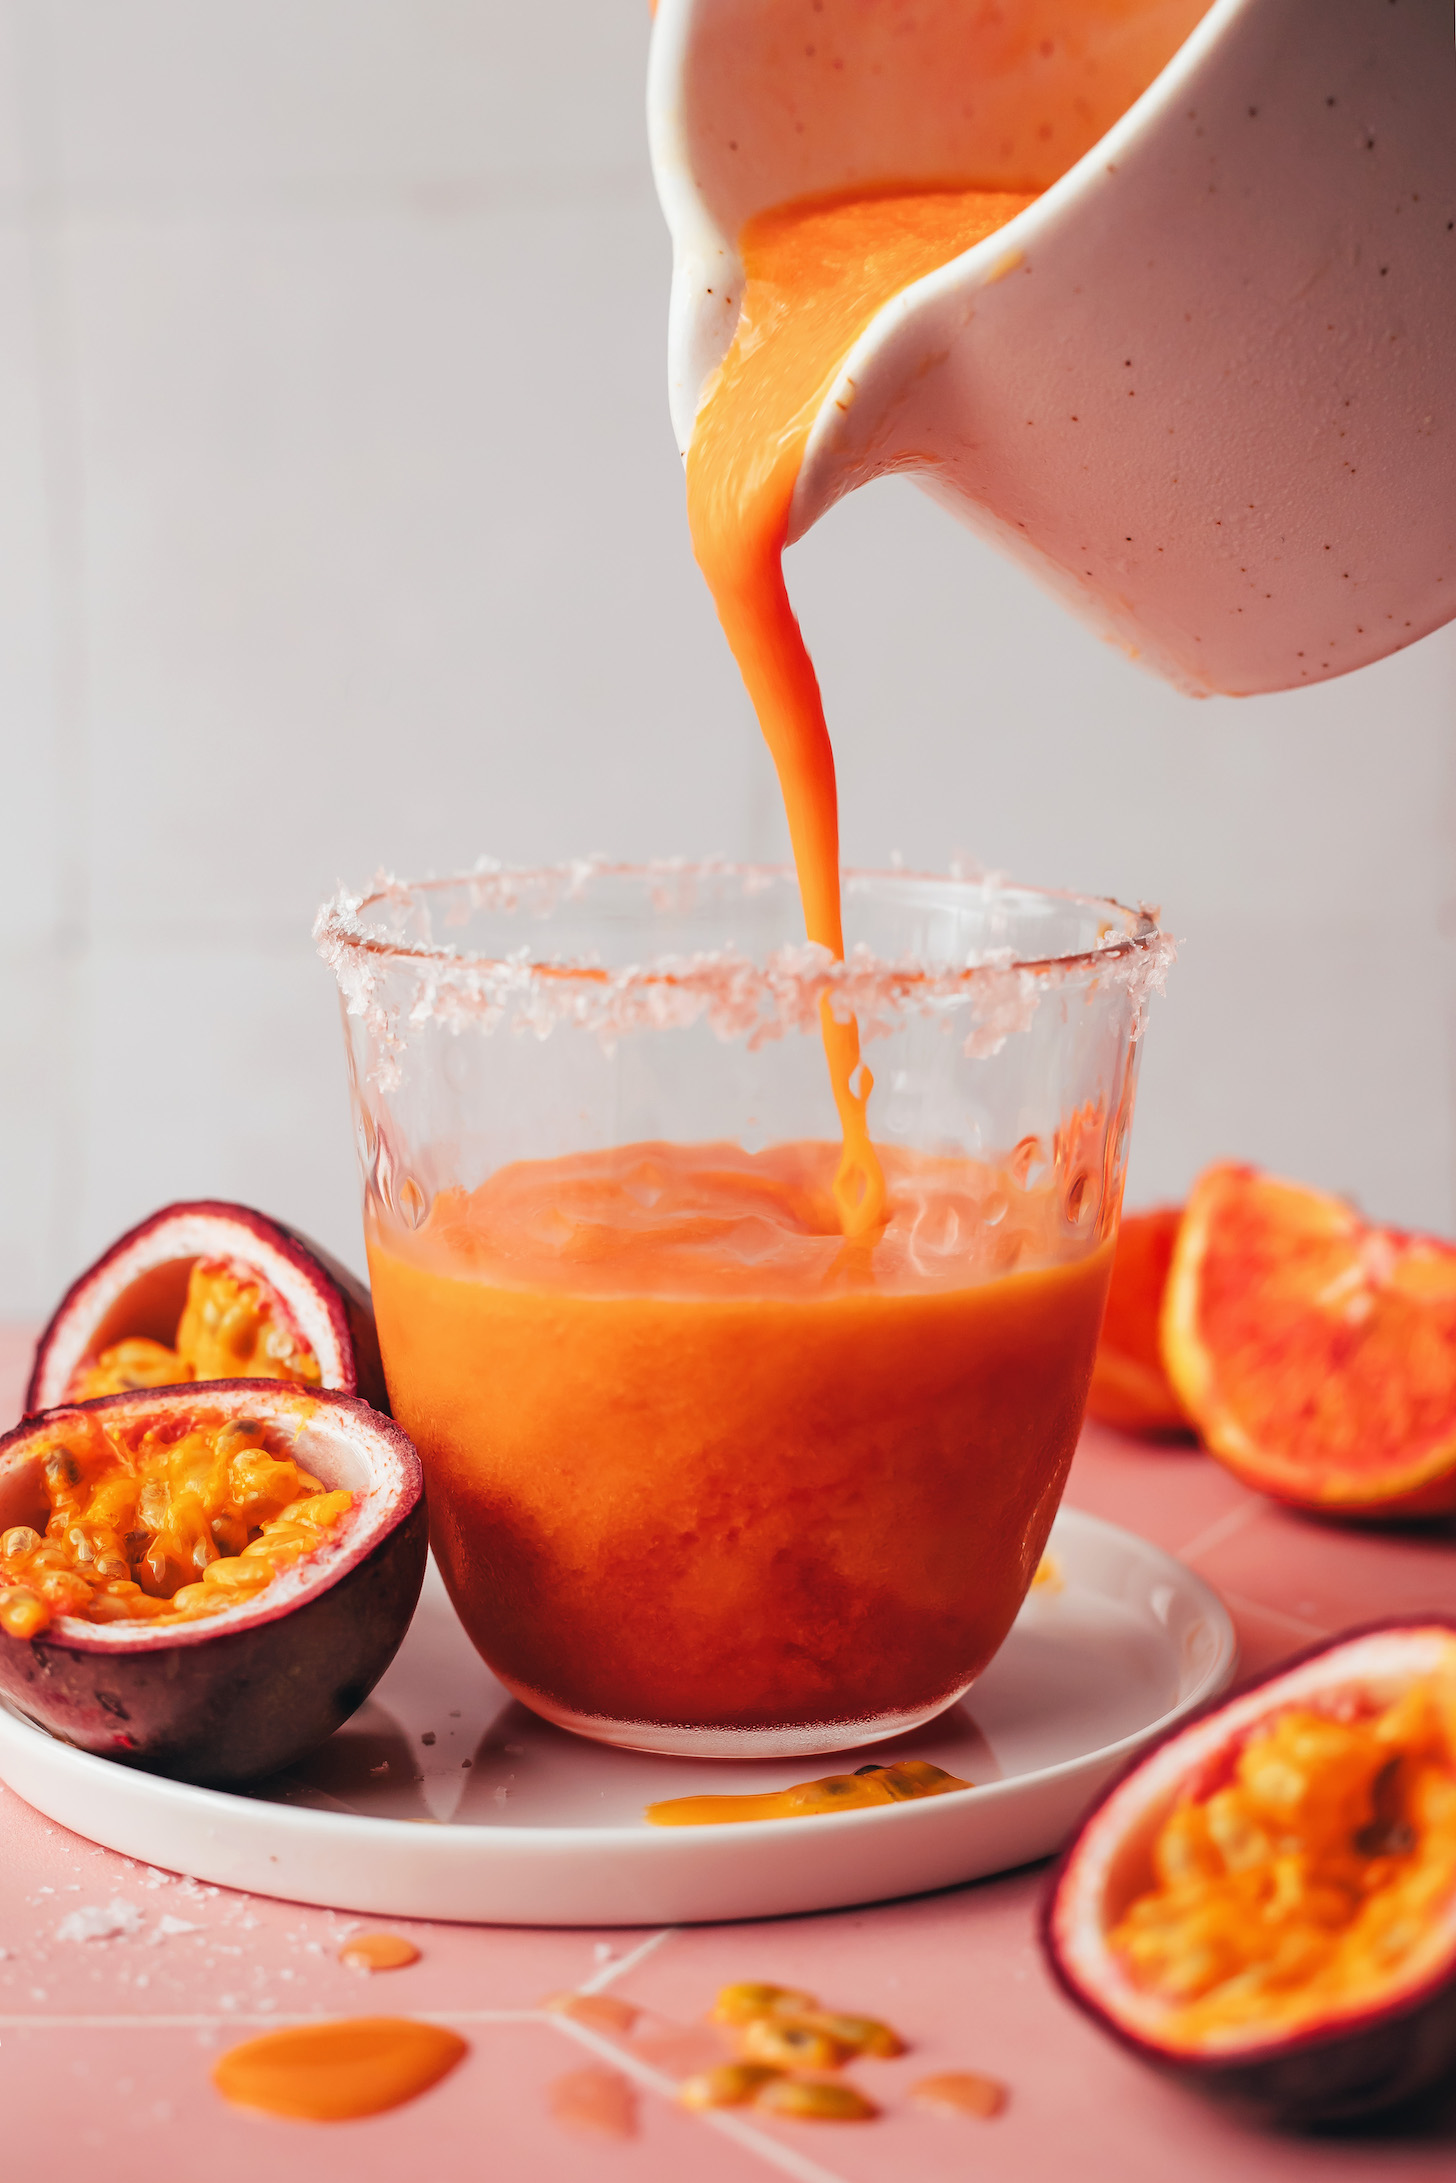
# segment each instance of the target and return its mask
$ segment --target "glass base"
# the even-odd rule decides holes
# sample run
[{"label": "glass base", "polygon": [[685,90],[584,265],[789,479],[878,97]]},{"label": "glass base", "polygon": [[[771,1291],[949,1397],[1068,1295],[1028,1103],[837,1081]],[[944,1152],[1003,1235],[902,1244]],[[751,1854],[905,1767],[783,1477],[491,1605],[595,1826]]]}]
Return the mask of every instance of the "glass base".
[{"label": "glass base", "polygon": [[511,1683],[512,1694],[545,1720],[582,1737],[620,1748],[662,1755],[732,1761],[810,1756],[849,1751],[895,1738],[941,1715],[964,1695],[969,1683],[924,1706],[905,1711],[852,1719],[745,1728],[619,1720],[576,1712],[525,1686]]}]

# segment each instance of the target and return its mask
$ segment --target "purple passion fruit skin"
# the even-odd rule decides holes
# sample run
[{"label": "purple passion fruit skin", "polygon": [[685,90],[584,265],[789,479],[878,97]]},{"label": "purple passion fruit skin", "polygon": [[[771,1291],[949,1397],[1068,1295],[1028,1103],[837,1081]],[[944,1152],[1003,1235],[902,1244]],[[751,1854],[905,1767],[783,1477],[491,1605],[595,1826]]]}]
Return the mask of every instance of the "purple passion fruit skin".
[{"label": "purple passion fruit skin", "polygon": [[192,1266],[199,1257],[226,1259],[259,1274],[288,1303],[318,1359],[323,1387],[356,1396],[387,1415],[389,1407],[369,1291],[347,1269],[309,1240],[255,1209],[223,1201],[180,1201],[163,1208],[122,1236],[69,1287],[38,1341],[25,1400],[25,1415],[37,1415],[64,1402],[76,1368],[116,1341],[139,1335],[173,1346]]},{"label": "purple passion fruit skin", "polygon": [[1105,1867],[1167,1801],[1169,1783],[1204,1777],[1226,1755],[1230,1761],[1259,1724],[1286,1707],[1370,1688],[1378,1681],[1382,1695],[1399,1694],[1402,1661],[1408,1685],[1438,1649],[1456,1659],[1456,1619],[1426,1615],[1359,1627],[1309,1649],[1202,1709],[1143,1752],[1098,1796],[1054,1869],[1041,1904],[1040,1939],[1052,1976],[1066,1997],[1114,2040],[1160,2073],[1227,2104],[1249,2119],[1298,2131],[1351,2121],[1399,2108],[1435,2088],[1456,2068],[1456,1901],[1444,1907],[1445,1944],[1434,1967],[1402,1991],[1294,2028],[1273,2027],[1234,2050],[1197,2051],[1170,2045],[1121,2021],[1085,1939],[1097,1914],[1086,1866]]},{"label": "purple passion fruit skin", "polygon": [[[60,1739],[91,1753],[199,1784],[233,1787],[289,1767],[326,1740],[362,1704],[398,1650],[419,1597],[428,1553],[424,1474],[414,1447],[400,1428],[355,1397],[250,1379],[129,1392],[70,1407],[73,1412],[153,1418],[196,1411],[285,1420],[307,1409],[299,1456],[328,1489],[350,1489],[357,1501],[320,1550],[282,1570],[255,1599],[201,1620],[165,1625],[144,1622],[99,1624],[61,1616],[30,1641],[0,1631],[0,1693],[14,1709]],[[27,1420],[0,1440],[0,1526],[33,1521],[41,1490],[32,1481],[42,1440],[67,1410]]]}]

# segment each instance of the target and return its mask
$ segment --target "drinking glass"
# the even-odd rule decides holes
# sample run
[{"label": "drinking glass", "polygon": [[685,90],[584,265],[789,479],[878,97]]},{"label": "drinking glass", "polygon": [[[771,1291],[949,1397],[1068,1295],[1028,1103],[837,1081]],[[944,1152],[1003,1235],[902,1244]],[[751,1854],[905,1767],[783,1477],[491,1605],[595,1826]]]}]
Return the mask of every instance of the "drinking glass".
[{"label": "drinking glass", "polygon": [[[1114,903],[978,879],[867,872],[845,876],[846,962],[804,942],[793,873],[715,863],[628,868],[595,861],[538,871],[496,868],[342,895],[321,911],[316,934],[340,984],[375,1309],[391,1403],[427,1468],[433,1550],[467,1632],[503,1684],[544,1717],[593,1738],[647,1750],[734,1757],[823,1752],[898,1735],[955,1702],[1002,1643],[1039,1564],[1081,1423],[1115,1242],[1144,1013],[1172,953],[1153,916]],[[864,1236],[842,1234],[832,1191],[840,1139],[822,1043],[821,1007],[858,1023],[887,1218]]]}]

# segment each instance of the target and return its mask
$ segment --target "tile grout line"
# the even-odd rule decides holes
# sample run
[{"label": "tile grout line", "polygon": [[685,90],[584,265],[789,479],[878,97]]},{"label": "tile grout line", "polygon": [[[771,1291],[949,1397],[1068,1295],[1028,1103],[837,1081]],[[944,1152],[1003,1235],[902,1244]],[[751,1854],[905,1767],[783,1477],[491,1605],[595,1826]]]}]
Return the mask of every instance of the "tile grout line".
[{"label": "tile grout line", "polygon": [[[48,2015],[0,2015],[0,2030],[69,2030],[226,2029],[230,2027],[271,2028],[338,2021],[336,2014],[274,2012],[231,2012],[224,2014],[147,2014],[79,2016]],[[417,2020],[444,2024],[461,2023],[483,2024],[555,2021],[548,2013],[533,2009],[505,2009],[501,2010],[410,2011]]]},{"label": "tile grout line", "polygon": [[[560,2034],[635,2080],[643,2088],[679,2108],[677,2082],[572,2018],[536,2009],[496,2010],[423,2010],[411,2012],[417,2020],[450,2026],[537,2023]],[[89,2031],[273,2029],[331,2021],[329,2017],[241,2012],[220,2015],[176,2014],[71,2016],[0,2016],[0,2031]],[[842,2176],[763,2133],[744,2117],[721,2110],[691,2111],[681,2109],[797,2183],[845,2183]],[[651,1937],[617,1968],[628,1968],[678,1929],[670,1927]]]},{"label": "tile grout line", "polygon": [[551,2015],[546,2018],[564,2036],[609,2063],[686,2114],[723,2134],[798,2183],[844,2183],[844,2178],[776,2140],[764,2135],[745,2119],[722,2110],[689,2110],[681,2108],[677,2082],[571,2017]]},{"label": "tile grout line", "polygon": [[1261,1505],[1251,1497],[1226,1512],[1193,1536],[1192,1540],[1177,1549],[1178,1558],[1189,1561],[1234,1535],[1242,1525]]},{"label": "tile grout line", "polygon": [[574,1991],[584,1996],[591,1996],[602,1992],[619,1977],[634,1969],[681,1929],[673,1924],[652,1934],[624,1957],[606,1962]]},{"label": "tile grout line", "polygon": [[1312,1640],[1327,1637],[1331,1634],[1329,1626],[1318,1623],[1232,1590],[1223,1590],[1222,1595],[1227,1604],[1281,1623],[1294,1632]]}]

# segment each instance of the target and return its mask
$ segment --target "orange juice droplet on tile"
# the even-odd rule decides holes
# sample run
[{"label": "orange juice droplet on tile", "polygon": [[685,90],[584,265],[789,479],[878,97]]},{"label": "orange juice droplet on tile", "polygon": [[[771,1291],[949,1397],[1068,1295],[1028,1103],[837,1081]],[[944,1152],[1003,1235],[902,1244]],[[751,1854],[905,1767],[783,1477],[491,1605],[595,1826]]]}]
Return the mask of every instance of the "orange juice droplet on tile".
[{"label": "orange juice droplet on tile", "polygon": [[447,2074],[468,2051],[466,2042],[448,2029],[403,2018],[371,2017],[302,2025],[273,2032],[233,2048],[219,2058],[212,2071],[215,2086],[228,2101],[279,2116],[310,2121],[349,2120],[385,2111],[421,2095]]},{"label": "orange juice droplet on tile", "polygon": [[401,1935],[386,1931],[372,1931],[353,1936],[339,1949],[339,1961],[348,1968],[368,1973],[404,1968],[420,1960],[421,1951],[414,1943]]},{"label": "orange juice droplet on tile", "polygon": [[622,2072],[604,2067],[588,2067],[565,2073],[547,2087],[548,2108],[553,2120],[568,2129],[617,2140],[631,2139],[637,2135],[637,2093]]},{"label": "orange juice droplet on tile", "polygon": [[[815,671],[788,598],[782,567],[792,499],[810,429],[848,351],[880,307],[904,288],[984,239],[1033,200],[1028,193],[922,188],[783,205],[750,220],[739,241],[746,283],[734,342],[698,416],[687,460],[688,509],[694,548],[780,777],[808,937],[842,959],[837,795],[833,754]],[[844,1146],[833,1192],[845,1234],[871,1234],[884,1218],[884,1179],[867,1127],[867,1103],[873,1080],[860,1059],[858,1025],[835,1017],[825,1000],[820,1017]]]},{"label": "orange juice droplet on tile", "polygon": [[946,2116],[990,2119],[1002,2112],[1007,2103],[1006,2087],[998,2081],[975,2072],[951,2071],[925,2078],[911,2086],[909,2096],[916,2105]]}]

